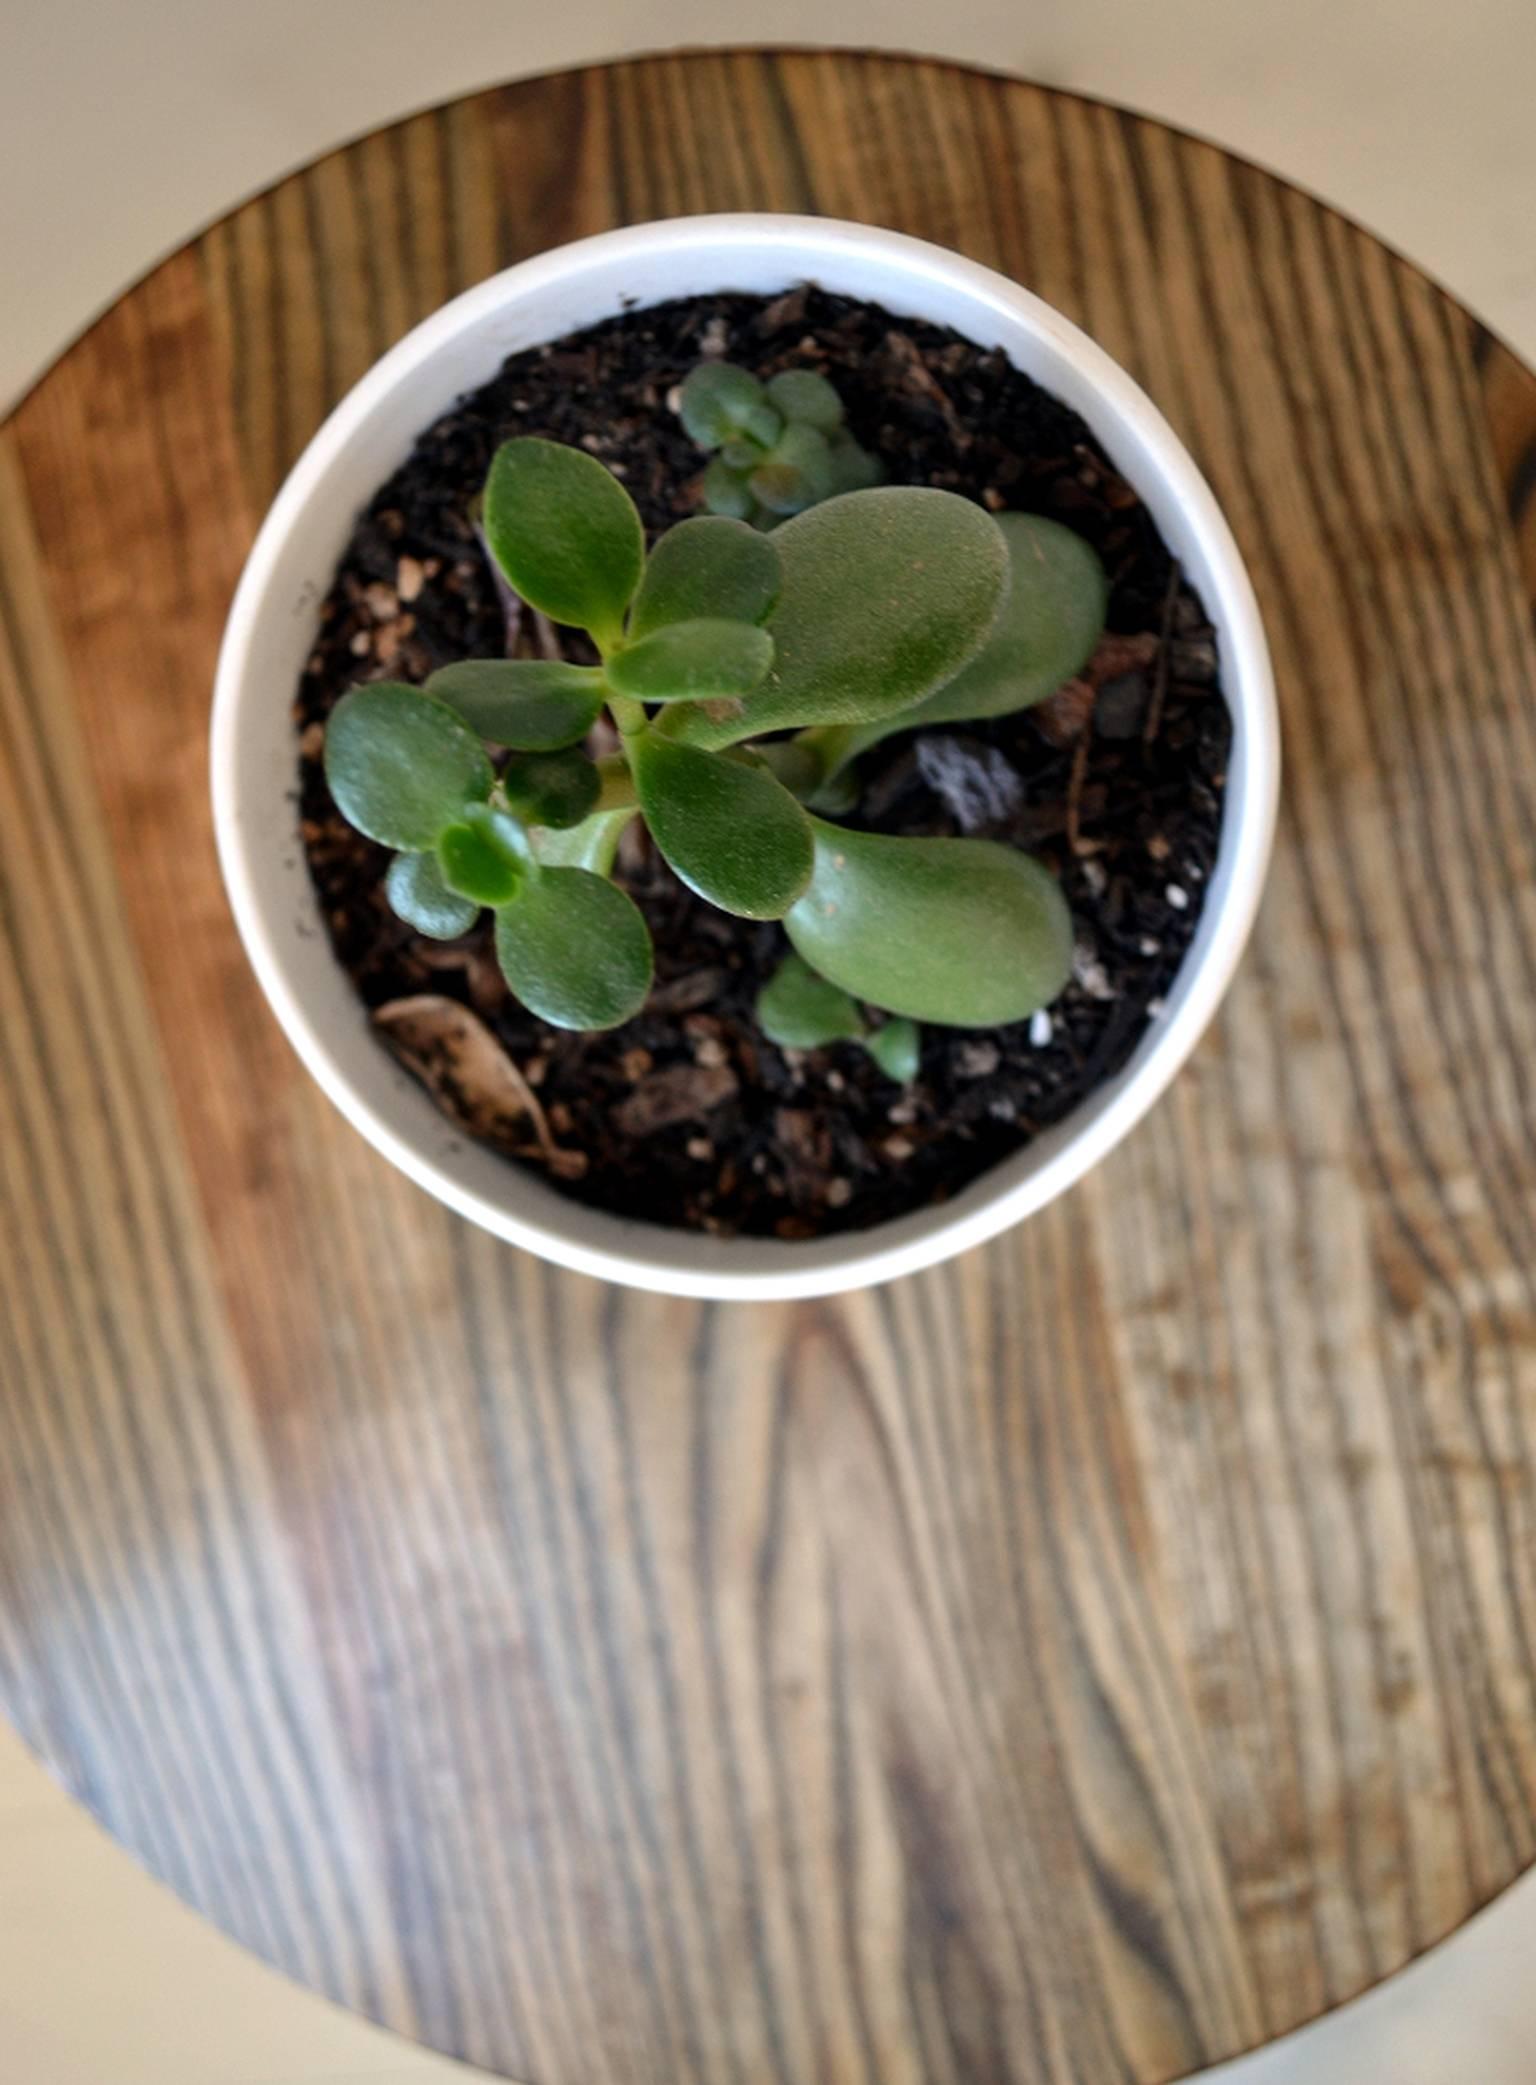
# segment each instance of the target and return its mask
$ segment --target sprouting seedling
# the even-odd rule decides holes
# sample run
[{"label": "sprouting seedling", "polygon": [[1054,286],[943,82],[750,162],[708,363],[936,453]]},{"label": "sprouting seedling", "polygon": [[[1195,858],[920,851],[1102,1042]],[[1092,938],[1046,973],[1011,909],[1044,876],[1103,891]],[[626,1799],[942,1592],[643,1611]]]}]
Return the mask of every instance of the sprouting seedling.
[{"label": "sprouting seedling", "polygon": [[790,952],[758,994],[755,1010],[759,1027],[769,1040],[786,1049],[814,1049],[845,1040],[861,1043],[889,1080],[909,1085],[918,1075],[921,1038],[916,1024],[903,1016],[872,1026],[852,996],[816,973],[797,953]]},{"label": "sprouting seedling", "polygon": [[813,371],[792,367],[763,382],[743,368],[721,361],[704,361],[691,370],[680,388],[679,409],[686,431],[701,448],[714,453],[703,479],[703,503],[714,514],[745,520],[765,530],[831,496],[878,485],[883,475],[878,460],[863,449],[844,426],[844,406],[830,381]]},{"label": "sprouting seedling", "polygon": [[[426,936],[455,938],[493,910],[497,956],[512,992],[537,1016],[566,1029],[614,1027],[640,1010],[652,979],[652,947],[643,914],[611,878],[621,833],[637,819],[674,873],[701,898],[742,918],[783,921],[794,951],[830,987],[904,1021],[980,1027],[1024,1018],[1058,994],[1071,966],[1072,924],[1055,878],[1038,861],[991,841],[863,834],[814,815],[806,805],[866,733],[903,728],[965,677],[967,715],[991,715],[1035,698],[1035,681],[1019,668],[1017,631],[1067,628],[1051,657],[1074,655],[1103,578],[1086,549],[1076,590],[1020,613],[1016,590],[1046,585],[1032,543],[959,495],[927,488],[876,487],[825,500],[766,535],[730,517],[696,517],[667,531],[647,554],[639,513],[622,485],[586,451],[523,437],[496,452],[484,491],[484,537],[500,574],[535,611],[589,634],[600,664],[514,659],[464,661],[436,671],[422,688],[376,681],[344,695],[326,726],[325,771],[337,807],[358,830],[395,852],[383,889],[396,914]],[[594,761],[584,743],[605,710],[619,734],[619,750]],[[902,1028],[891,1020],[866,1041],[901,1062]]]}]

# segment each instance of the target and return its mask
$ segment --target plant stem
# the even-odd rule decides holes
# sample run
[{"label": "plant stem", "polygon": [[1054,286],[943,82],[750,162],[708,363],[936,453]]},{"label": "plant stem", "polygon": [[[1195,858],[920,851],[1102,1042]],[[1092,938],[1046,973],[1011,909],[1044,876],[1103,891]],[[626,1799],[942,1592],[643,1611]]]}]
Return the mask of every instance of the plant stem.
[{"label": "plant stem", "polygon": [[830,779],[864,748],[867,727],[859,724],[813,726],[799,732],[792,742],[805,755],[813,759],[817,766],[816,786]]},{"label": "plant stem", "polygon": [[600,758],[597,763],[601,780],[600,793],[590,816],[596,816],[612,810],[635,807],[637,795],[632,775],[622,754],[610,754]]},{"label": "plant stem", "polygon": [[648,720],[643,704],[633,698],[627,697],[610,690],[607,696],[607,706],[621,737],[631,737],[646,728]]}]

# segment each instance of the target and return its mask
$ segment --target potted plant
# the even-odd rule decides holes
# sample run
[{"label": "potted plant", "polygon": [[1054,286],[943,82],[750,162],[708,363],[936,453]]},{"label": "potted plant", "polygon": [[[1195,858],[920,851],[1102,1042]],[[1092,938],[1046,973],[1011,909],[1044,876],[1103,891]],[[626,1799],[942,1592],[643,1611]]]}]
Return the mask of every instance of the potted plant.
[{"label": "potted plant", "polygon": [[302,456],[261,531],[232,610],[216,687],[212,768],[220,854],[240,930],[273,1008],[326,1092],[383,1152],[443,1200],[499,1234],[573,1267],[654,1288],[727,1297],[821,1293],[907,1272],[994,1234],[1077,1180],[1153,1102],[1208,1022],[1247,938],[1270,849],[1279,765],[1273,687],[1252,591],[1214,499],[1157,411],[1102,351],[1028,292],[957,256],[895,234],[821,220],[753,216],[681,220],[593,238],[506,271],[418,326],[347,396]]}]

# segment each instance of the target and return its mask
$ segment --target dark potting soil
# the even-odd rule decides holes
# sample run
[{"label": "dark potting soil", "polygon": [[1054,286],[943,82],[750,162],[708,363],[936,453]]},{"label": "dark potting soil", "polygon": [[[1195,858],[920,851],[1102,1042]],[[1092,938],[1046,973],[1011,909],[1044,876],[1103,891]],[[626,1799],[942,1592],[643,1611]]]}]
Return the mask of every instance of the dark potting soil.
[{"label": "dark potting soil", "polygon": [[[1230,733],[1211,629],[1138,498],[1078,416],[1007,363],[945,330],[805,287],[775,298],[725,294],[636,310],[563,342],[522,353],[429,429],[361,517],[321,612],[321,630],[297,697],[304,841],[332,940],[365,1003],[455,1114],[585,1202],[670,1225],[797,1238],[862,1227],[946,1197],[1063,1116],[1126,1061],[1169,990],[1199,918],[1217,846]],[[891,481],[944,486],[988,505],[1040,512],[1072,526],[1096,545],[1112,579],[1107,636],[1085,674],[1039,708],[993,722],[890,739],[865,760],[855,823],[887,833],[985,835],[1037,852],[1060,877],[1078,927],[1075,978],[1049,1013],[1001,1030],[924,1029],[920,1078],[908,1089],[890,1083],[858,1044],[792,1054],[767,1043],[752,1018],[755,996],[788,947],[781,929],[724,916],[681,886],[632,827],[618,873],[649,919],[656,945],[656,986],[645,1010],[620,1029],[595,1036],[557,1032],[524,1011],[506,990],[492,956],[489,917],[459,943],[429,943],[393,917],[381,891],[387,855],[346,826],[327,793],[321,764],[324,718],[347,687],[381,676],[418,681],[447,661],[505,651],[507,623],[468,515],[496,446],[515,433],[582,443],[624,480],[653,532],[696,510],[702,461],[667,403],[670,391],[702,354],[722,354],[766,376],[789,365],[823,370],[839,389],[855,436],[884,460]],[[517,647],[583,656],[581,639],[525,616]],[[473,1009],[500,1047],[456,1009]]]}]

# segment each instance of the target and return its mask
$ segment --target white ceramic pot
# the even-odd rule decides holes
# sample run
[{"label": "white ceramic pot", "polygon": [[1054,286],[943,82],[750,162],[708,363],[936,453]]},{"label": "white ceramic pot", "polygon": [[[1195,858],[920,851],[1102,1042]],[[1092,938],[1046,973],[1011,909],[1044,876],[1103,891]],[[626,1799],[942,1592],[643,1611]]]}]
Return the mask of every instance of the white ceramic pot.
[{"label": "white ceramic pot", "polygon": [[[994,272],[925,242],[855,224],[770,214],[672,220],[593,237],[517,265],[462,295],[409,333],[339,404],[297,462],[258,536],[232,607],[218,669],[212,732],[212,786],[220,858],[235,917],[260,983],[294,1047],[333,1102],[384,1155],[440,1200],[506,1240],[574,1269],[652,1290],[721,1298],[778,1298],[843,1290],[909,1273],[982,1242],[1067,1190],[1122,1139],[1159,1096],[1209,1023],[1249,935],[1271,847],[1280,755],[1271,667],[1250,582],[1215,498],[1166,422],[1132,380],[1092,341],[1032,294]],[[531,1173],[459,1135],[378,1042],[324,932],[296,829],[291,698],[316,632],[316,612],[360,510],[432,421],[515,352],[605,320],[626,305],[721,291],[774,292],[804,280],[951,328],[1010,360],[1082,414],[1146,504],[1214,622],[1234,734],[1219,854],[1197,933],[1165,1007],[1126,1066],[1057,1126],[944,1204],[871,1229],[817,1241],[725,1240],[618,1219],[563,1198]]]}]

